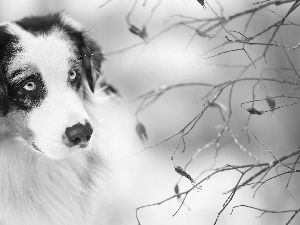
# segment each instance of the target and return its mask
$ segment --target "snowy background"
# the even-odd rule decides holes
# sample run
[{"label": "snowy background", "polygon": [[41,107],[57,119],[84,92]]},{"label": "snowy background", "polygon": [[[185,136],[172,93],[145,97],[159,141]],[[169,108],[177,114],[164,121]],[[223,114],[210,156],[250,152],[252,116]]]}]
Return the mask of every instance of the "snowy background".
[{"label": "snowy background", "polygon": [[[243,53],[232,53],[201,62],[201,54],[224,42],[224,34],[208,39],[197,37],[190,41],[196,31],[187,27],[179,26],[169,30],[147,45],[143,44],[143,40],[129,32],[126,17],[132,8],[133,0],[113,0],[99,9],[106,1],[98,0],[0,0],[0,22],[15,20],[25,16],[46,14],[51,12],[64,11],[90,29],[92,35],[102,47],[106,58],[103,68],[103,75],[119,90],[133,117],[139,102],[134,100],[139,96],[160,86],[184,82],[203,82],[215,84],[235,78],[239,71],[234,68],[220,68],[207,63],[248,64],[249,60]],[[175,139],[137,155],[131,152],[138,152],[144,147],[135,133],[134,123],[131,129],[135,149],[130,149],[131,159],[123,163],[124,174],[121,169],[115,181],[116,186],[104,194],[109,202],[108,206],[99,212],[99,224],[104,216],[109,225],[123,225],[136,224],[135,209],[141,206],[161,201],[173,195],[175,185],[179,178],[170,159],[179,139]],[[214,177],[204,184],[201,192],[194,191],[187,197],[186,202],[176,216],[171,217],[181,204],[175,198],[161,205],[142,209],[138,213],[142,225],[208,225],[213,224],[228,195],[221,194],[234,186],[240,176],[235,171]],[[236,198],[220,217],[218,224],[239,225],[285,224],[291,214],[267,214],[259,218],[259,211],[242,208],[230,215],[233,205],[246,204],[261,208],[282,210],[299,207],[299,177],[295,174],[289,189],[293,197],[285,190],[287,178],[277,179],[262,187],[253,199],[251,188],[238,192]],[[203,102],[202,97],[207,90],[202,87],[178,88],[167,93],[150,107],[139,115],[139,120],[146,126],[149,137],[149,144],[153,144],[176,132],[191,120],[201,110]],[[300,145],[299,127],[299,105],[282,109],[264,116],[253,118],[252,125],[259,136],[279,157]],[[198,18],[206,18],[215,16],[211,10],[206,10],[195,0],[164,0],[155,12],[147,27],[149,38],[181,19],[173,15],[185,15]],[[187,138],[187,148],[185,153],[177,153],[174,160],[177,165],[184,165],[189,159],[194,151],[200,148],[215,137],[218,131],[216,127],[223,123],[218,110],[210,109]],[[231,126],[237,131],[242,127],[249,114],[240,107],[240,103],[251,100],[253,83],[243,83],[236,88],[233,95],[234,119]],[[254,163],[253,159],[233,144],[220,151],[218,165],[231,164]],[[143,27],[157,1],[153,0],[139,0],[130,18],[131,23],[138,27]],[[213,163],[214,149],[207,149],[200,154],[189,167],[189,174],[194,178]],[[253,1],[227,0],[220,1],[224,6],[226,16],[253,7]],[[256,17],[249,32],[263,30],[276,16],[266,11]],[[288,65],[286,58],[271,52],[268,66],[263,63],[257,64],[260,68],[274,66],[283,67]],[[247,144],[247,137],[242,135],[241,140],[250,152],[265,158],[264,149],[253,138],[251,144]],[[284,30],[280,33],[287,44],[296,45],[300,37],[299,32]],[[275,95],[287,89],[277,84],[269,87],[270,94]],[[191,182],[183,179],[179,186],[180,190],[185,190],[191,187]],[[245,76],[259,76],[260,71],[250,67]],[[299,53],[295,51],[290,54],[296,66],[299,64]],[[259,54],[259,49],[249,47],[249,54],[254,56]],[[232,29],[238,30],[242,26],[238,22],[231,24]],[[257,95],[263,98],[265,94],[263,88],[258,88]],[[219,102],[227,105],[227,99],[220,97]],[[292,224],[298,224],[300,219],[295,219]],[[124,51],[128,46],[139,45]],[[211,4],[217,8],[216,3]],[[293,17],[297,23],[297,17]]]}]

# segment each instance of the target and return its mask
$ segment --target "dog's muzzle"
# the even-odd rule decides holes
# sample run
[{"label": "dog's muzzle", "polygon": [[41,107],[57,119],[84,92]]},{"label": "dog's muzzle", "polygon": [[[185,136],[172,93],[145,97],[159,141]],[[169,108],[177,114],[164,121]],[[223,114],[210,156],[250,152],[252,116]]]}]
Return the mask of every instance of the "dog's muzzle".
[{"label": "dog's muzzle", "polygon": [[65,131],[64,138],[66,146],[71,147],[78,146],[82,148],[86,147],[88,145],[87,144],[91,138],[92,137],[93,129],[90,123],[86,121],[84,125],[82,123],[78,123],[70,127],[67,127]]}]

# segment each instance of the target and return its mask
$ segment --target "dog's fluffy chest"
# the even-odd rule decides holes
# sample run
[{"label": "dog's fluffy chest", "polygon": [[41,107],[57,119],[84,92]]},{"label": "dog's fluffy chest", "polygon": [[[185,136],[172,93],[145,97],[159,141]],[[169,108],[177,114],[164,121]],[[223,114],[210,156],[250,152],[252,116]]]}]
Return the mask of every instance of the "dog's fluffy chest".
[{"label": "dog's fluffy chest", "polygon": [[11,139],[1,144],[0,163],[1,174],[0,193],[1,215],[4,225],[42,225],[60,225],[78,225],[87,224],[87,221],[90,217],[92,200],[98,173],[101,162],[97,154],[92,151],[87,154],[80,152],[73,154],[70,158],[59,161],[50,161],[45,158],[36,156],[28,151],[14,151],[18,148],[26,148],[22,141]]}]

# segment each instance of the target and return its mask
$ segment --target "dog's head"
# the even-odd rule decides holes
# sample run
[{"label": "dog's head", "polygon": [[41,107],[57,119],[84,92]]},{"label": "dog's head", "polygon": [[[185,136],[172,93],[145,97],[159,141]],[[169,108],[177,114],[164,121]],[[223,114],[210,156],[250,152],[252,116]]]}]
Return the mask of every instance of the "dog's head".
[{"label": "dog's head", "polygon": [[30,17],[14,22],[0,24],[0,116],[5,124],[1,124],[1,137],[8,135],[18,135],[28,142],[34,151],[44,153],[47,157],[55,159],[64,158],[68,153],[80,148],[85,149],[90,149],[93,136],[93,125],[84,106],[86,95],[94,91],[96,81],[100,76],[100,68],[103,57],[98,46],[88,35],[86,31],[64,14],[54,14],[49,16],[39,17]]}]

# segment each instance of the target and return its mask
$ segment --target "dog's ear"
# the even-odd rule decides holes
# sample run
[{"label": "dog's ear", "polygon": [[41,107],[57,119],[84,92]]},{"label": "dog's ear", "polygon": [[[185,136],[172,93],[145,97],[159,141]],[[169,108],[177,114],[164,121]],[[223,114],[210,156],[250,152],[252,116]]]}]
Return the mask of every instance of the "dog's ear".
[{"label": "dog's ear", "polygon": [[4,116],[8,113],[9,107],[9,99],[6,84],[4,76],[2,72],[2,67],[0,63],[0,116]]},{"label": "dog's ear", "polygon": [[67,32],[71,35],[71,37],[75,38],[76,44],[78,44],[80,57],[83,63],[85,74],[86,79],[90,88],[92,92],[94,92],[96,83],[99,78],[100,78],[100,74],[101,64],[104,59],[103,55],[99,46],[96,41],[91,38],[88,31],[79,23],[73,19],[67,14],[63,12],[61,12],[54,15],[57,16],[62,23],[63,27],[65,27]]},{"label": "dog's ear", "polygon": [[[64,25],[65,25],[70,29],[66,29],[70,32],[71,30],[71,36],[76,36],[79,42],[79,49],[84,68],[85,73],[85,77],[89,86],[91,91],[94,92],[96,85],[101,89],[108,95],[114,94],[120,96],[119,91],[111,85],[107,83],[103,75],[101,75],[101,63],[105,60],[103,55],[101,49],[95,40],[90,37],[89,31],[83,28],[83,26],[76,21],[69,17],[66,13],[63,12],[58,14],[62,21]],[[79,41],[78,39],[79,35]]]},{"label": "dog's ear", "polygon": [[100,77],[101,75],[101,64],[104,59],[104,58],[99,46],[97,44],[93,39],[89,37],[86,31],[82,31],[81,36],[82,40],[82,44],[80,48],[82,60],[85,72],[86,79],[92,92],[94,92],[96,83]]},{"label": "dog's ear", "polygon": [[120,97],[122,97],[121,96],[119,92],[115,87],[110,84],[107,83],[103,75],[101,75],[101,64],[105,59],[98,44],[91,38],[89,36],[87,32],[82,32],[82,35],[83,45],[81,48],[83,65],[84,65],[86,77],[87,81],[92,92],[94,92],[96,84],[100,88],[108,95],[116,95]]}]

